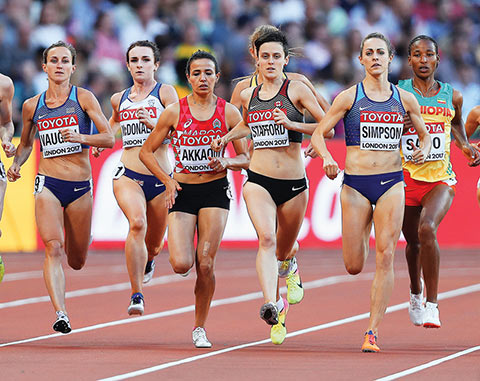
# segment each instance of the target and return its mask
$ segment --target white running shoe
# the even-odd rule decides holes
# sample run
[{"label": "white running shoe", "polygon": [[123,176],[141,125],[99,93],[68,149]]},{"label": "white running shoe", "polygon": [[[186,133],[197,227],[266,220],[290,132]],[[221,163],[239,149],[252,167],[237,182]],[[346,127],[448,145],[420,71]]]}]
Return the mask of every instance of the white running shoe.
[{"label": "white running shoe", "polygon": [[423,327],[428,328],[439,328],[441,327],[441,323],[439,319],[439,315],[438,304],[436,303],[426,302],[424,315],[423,320]]},{"label": "white running shoe", "polygon": [[149,262],[147,262],[147,263],[144,275],[143,282],[145,284],[149,282],[150,282],[153,277],[154,272],[155,268],[155,261],[153,260]]},{"label": "white running shoe", "polygon": [[54,324],[53,325],[53,330],[59,332],[66,334],[72,331],[70,324],[68,316],[62,311],[56,311],[57,318]]},{"label": "white running shoe", "polygon": [[129,315],[143,315],[144,311],[144,299],[143,294],[139,293],[134,293],[131,297],[131,301],[127,311]]},{"label": "white running shoe", "polygon": [[196,327],[192,332],[192,336],[193,344],[194,344],[196,348],[210,348],[213,346],[212,345],[207,338],[205,329],[202,327]]},{"label": "white running shoe", "polygon": [[424,298],[423,294],[424,290],[424,282],[422,278],[420,278],[421,286],[421,290],[420,294],[412,294],[410,290],[410,301],[408,309],[409,314],[411,322],[416,326],[422,326],[423,324],[424,313],[425,309],[424,304]]}]

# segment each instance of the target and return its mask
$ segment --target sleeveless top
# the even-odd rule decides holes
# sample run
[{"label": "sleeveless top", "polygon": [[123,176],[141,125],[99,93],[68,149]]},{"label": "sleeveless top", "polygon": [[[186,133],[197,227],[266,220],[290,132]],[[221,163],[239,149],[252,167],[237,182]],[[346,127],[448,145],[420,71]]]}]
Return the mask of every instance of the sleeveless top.
[{"label": "sleeveless top", "polygon": [[373,150],[390,151],[399,149],[404,123],[405,110],[401,101],[398,89],[390,83],[392,93],[391,97],[386,101],[378,102],[369,99],[365,93],[364,87],[362,81],[356,85],[356,95],[355,100],[351,108],[344,117],[345,139],[347,146],[359,146],[363,150]]},{"label": "sleeveless top", "polygon": [[259,94],[262,84],[256,87],[253,92],[249,103],[247,115],[247,121],[251,131],[254,149],[282,147],[289,146],[291,142],[302,143],[303,135],[301,132],[289,130],[282,125],[276,124],[273,118],[273,109],[278,108],[284,112],[291,121],[300,122],[304,122],[304,115],[297,109],[288,96],[288,86],[291,80],[285,79],[280,89],[276,95],[269,100],[263,100],[259,98]]},{"label": "sleeveless top", "polygon": [[[152,130],[139,121],[137,114],[138,109],[145,108],[149,113],[151,118],[154,122],[156,124],[162,112],[165,108],[160,99],[160,92],[161,84],[157,83],[150,93],[145,99],[138,101],[133,101],[128,98],[132,88],[126,89],[122,95],[119,106],[119,113],[122,136],[123,147],[126,148],[142,146],[145,141],[148,137]],[[169,144],[169,139],[165,139],[162,144]]]},{"label": "sleeveless top", "polygon": [[410,175],[413,179],[428,182],[434,182],[444,180],[455,177],[450,160],[451,122],[455,115],[455,110],[453,104],[453,89],[450,84],[437,81],[440,85],[440,90],[434,97],[424,97],[417,92],[413,87],[412,79],[399,81],[399,87],[414,94],[420,106],[421,114],[432,140],[432,148],[424,164],[420,165],[416,165],[411,162],[412,149],[410,144],[413,142],[417,147],[419,145],[417,133],[412,126],[402,138],[402,154],[403,168],[409,171]]},{"label": "sleeveless top", "polygon": [[180,111],[179,118],[177,126],[172,135],[172,144],[175,160],[175,166],[174,171],[177,173],[208,173],[214,170],[207,165],[210,161],[209,157],[214,158],[223,157],[225,149],[223,149],[219,152],[215,152],[211,148],[212,141],[225,135],[228,131],[225,119],[225,111],[226,101],[218,96],[215,111],[212,117],[205,121],[199,121],[192,116],[186,97],[179,99]]},{"label": "sleeveless top", "polygon": [[[257,87],[259,85],[258,82],[258,74],[255,74],[251,76],[250,81],[249,87]],[[283,75],[283,79],[287,79],[288,78],[285,72],[283,72],[282,75]]]},{"label": "sleeveless top", "polygon": [[77,143],[65,142],[62,137],[60,130],[65,129],[70,129],[80,134],[91,135],[93,131],[93,124],[89,116],[81,107],[78,101],[77,90],[77,86],[72,86],[68,97],[64,104],[55,108],[49,108],[45,102],[46,91],[40,95],[33,118],[33,123],[38,130],[40,141],[40,149],[43,153],[43,158],[48,158],[78,153],[82,152],[83,147],[89,149],[88,145]]}]

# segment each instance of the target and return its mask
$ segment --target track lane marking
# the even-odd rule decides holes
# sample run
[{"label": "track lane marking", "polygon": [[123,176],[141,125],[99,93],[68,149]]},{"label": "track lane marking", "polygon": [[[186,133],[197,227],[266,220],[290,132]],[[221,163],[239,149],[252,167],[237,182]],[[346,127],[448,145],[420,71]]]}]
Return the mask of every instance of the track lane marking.
[{"label": "track lane marking", "polygon": [[448,356],[437,359],[424,364],[419,365],[415,367],[407,369],[403,371],[374,380],[376,381],[389,381],[397,379],[423,370],[440,364],[447,361],[469,354],[476,351],[480,350],[480,346],[475,346],[453,354]]}]

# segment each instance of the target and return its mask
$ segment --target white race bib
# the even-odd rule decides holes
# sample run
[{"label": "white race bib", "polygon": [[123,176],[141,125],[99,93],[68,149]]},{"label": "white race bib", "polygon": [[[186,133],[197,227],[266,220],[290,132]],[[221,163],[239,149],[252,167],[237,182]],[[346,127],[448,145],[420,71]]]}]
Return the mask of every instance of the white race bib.
[{"label": "white race bib", "polygon": [[[431,136],[432,141],[432,145],[431,150],[429,154],[426,159],[426,161],[430,161],[443,160],[445,157],[445,132],[444,123],[442,122],[440,123],[425,123],[427,130]],[[415,147],[419,148],[419,139],[415,129],[412,126],[402,137],[402,150],[405,160],[406,161],[410,161],[413,153],[412,142]]]},{"label": "white race bib", "polygon": [[[267,148],[271,148],[288,146],[289,144],[288,130],[282,124],[276,124],[273,118],[273,110],[261,110],[257,111],[248,111],[248,126],[250,127],[254,149]],[[281,109],[282,111],[286,113],[286,109]]]},{"label": "white race bib", "polygon": [[388,112],[360,111],[360,149],[365,150],[372,150],[391,151],[399,149],[399,143],[402,136],[403,126],[404,124],[403,115],[397,112]]},{"label": "white race bib", "polygon": [[[149,128],[139,121],[137,115],[138,109],[126,109],[121,111],[120,112],[120,122],[122,134],[123,147],[126,148],[134,147],[138,146],[142,146],[146,139],[147,139],[151,132],[150,128]],[[154,107],[144,107],[149,113],[151,118],[154,120],[158,119],[157,113],[157,109]]]},{"label": "white race bib", "polygon": [[43,157],[46,158],[72,154],[82,152],[82,147],[80,143],[65,142],[61,134],[60,130],[65,129],[69,129],[79,134],[79,127],[77,115],[72,115],[42,119],[37,121],[37,126],[42,147],[43,153]]}]

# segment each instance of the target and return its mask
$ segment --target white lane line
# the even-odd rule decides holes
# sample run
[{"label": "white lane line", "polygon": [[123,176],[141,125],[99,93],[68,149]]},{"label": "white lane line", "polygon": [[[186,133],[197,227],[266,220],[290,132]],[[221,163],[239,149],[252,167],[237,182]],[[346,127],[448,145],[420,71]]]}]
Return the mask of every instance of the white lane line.
[{"label": "white lane line", "polygon": [[[113,292],[126,290],[131,288],[130,282],[124,282],[111,285],[71,291],[66,292],[65,298],[70,298]],[[8,302],[0,303],[0,309],[8,308],[50,301],[49,296],[41,296],[39,297],[34,297],[16,300]],[[189,280],[176,274],[153,278],[148,284],[143,287],[149,287],[169,283],[179,282]]]},{"label": "white lane line", "polygon": [[[90,331],[119,325],[135,323],[140,321],[149,320],[171,316],[194,311],[194,305],[190,305],[184,307],[146,315],[134,318],[128,318],[90,326],[74,329],[68,335]],[[367,280],[372,279],[374,273],[367,273],[354,277],[348,275],[334,276],[303,283],[304,288],[307,289],[323,287],[344,282],[351,282],[355,280]],[[211,308],[218,306],[243,302],[262,298],[262,292],[254,292],[246,294],[222,299],[213,300],[211,304]],[[56,333],[54,334],[46,335],[0,344],[0,348],[20,344],[38,341],[66,335]],[[281,287],[280,292],[286,293],[286,287]],[[182,277],[177,277],[183,279]]]},{"label": "white lane line", "polygon": [[[179,365],[195,361],[229,352],[270,342],[270,338],[258,341],[252,342],[230,347],[200,355],[189,357],[182,359],[157,365],[152,367],[146,368],[139,370],[102,379],[98,381],[114,381],[123,380],[143,375]],[[301,335],[357,321],[369,318],[369,312],[357,315],[315,326],[292,332],[287,334],[287,338]],[[439,298],[445,299],[480,291],[480,283],[439,294]],[[387,308],[386,314],[407,308],[409,303],[405,302]]]},{"label": "white lane line", "polygon": [[440,364],[447,361],[463,356],[476,351],[480,350],[480,346],[475,346],[442,358],[435,360],[429,362],[391,375],[376,379],[376,381],[389,381],[394,380],[423,370]]}]

